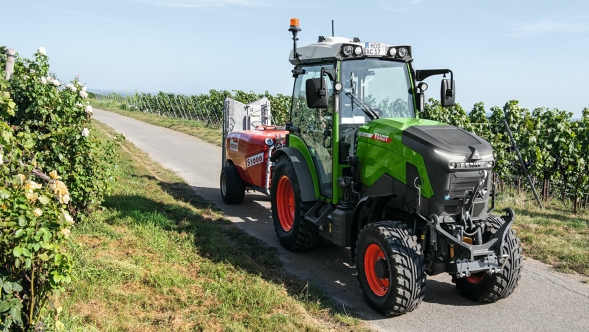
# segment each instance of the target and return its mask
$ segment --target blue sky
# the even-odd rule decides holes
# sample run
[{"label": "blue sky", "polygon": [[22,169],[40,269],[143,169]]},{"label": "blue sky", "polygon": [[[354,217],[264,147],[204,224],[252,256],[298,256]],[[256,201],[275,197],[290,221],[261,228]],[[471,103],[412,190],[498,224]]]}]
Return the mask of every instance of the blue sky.
[{"label": "blue sky", "polygon": [[[150,92],[160,91],[188,94],[207,93],[209,89],[220,89],[291,94],[293,80],[287,58],[292,46],[291,34],[287,31],[290,17],[299,17],[301,24],[300,45],[316,42],[318,35],[331,36],[331,19],[335,20],[335,35],[370,41],[412,45],[415,69],[448,68],[454,72],[457,89],[457,101],[469,112],[475,103],[483,101],[487,110],[493,106],[502,106],[510,99],[519,100],[521,106],[531,109],[542,106],[567,110],[579,117],[583,107],[589,107],[589,1],[490,1],[378,0],[350,1],[206,0],[36,0],[3,1],[1,8],[3,28],[0,44],[13,48],[23,57],[31,57],[39,46],[46,47],[52,70],[64,82],[78,75],[91,89]],[[430,87],[425,96],[438,98],[440,76],[427,79]]]}]

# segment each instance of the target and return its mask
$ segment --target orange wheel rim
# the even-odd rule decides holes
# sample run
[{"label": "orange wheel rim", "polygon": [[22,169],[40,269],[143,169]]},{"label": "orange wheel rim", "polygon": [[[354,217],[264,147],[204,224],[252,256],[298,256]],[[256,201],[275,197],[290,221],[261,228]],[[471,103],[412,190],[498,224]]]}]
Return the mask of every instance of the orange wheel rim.
[{"label": "orange wheel rim", "polygon": [[376,264],[380,264],[379,260],[380,261],[386,261],[385,255],[382,249],[376,244],[370,244],[366,251],[364,258],[364,269],[367,281],[370,288],[375,295],[380,296],[384,296],[387,292],[389,288],[389,278],[381,278],[377,275],[376,270]]},{"label": "orange wheel rim", "polygon": [[277,187],[276,196],[278,217],[282,228],[287,232],[291,230],[294,224],[295,206],[294,192],[290,181],[288,177],[284,175],[279,180]]},{"label": "orange wheel rim", "polygon": [[484,278],[486,274],[486,272],[477,272],[479,273],[474,273],[467,277],[465,277],[465,280],[472,284],[477,284],[481,282]]}]

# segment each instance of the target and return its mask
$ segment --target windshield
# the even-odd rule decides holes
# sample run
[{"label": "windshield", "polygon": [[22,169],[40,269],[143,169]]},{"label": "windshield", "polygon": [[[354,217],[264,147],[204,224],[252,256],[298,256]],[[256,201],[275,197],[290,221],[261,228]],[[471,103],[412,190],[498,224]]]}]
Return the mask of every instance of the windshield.
[{"label": "windshield", "polygon": [[340,116],[343,124],[351,124],[364,123],[370,121],[370,114],[372,110],[381,118],[401,117],[406,118],[414,118],[413,98],[409,92],[411,87],[406,63],[369,58],[360,60],[341,61],[341,82],[344,87],[344,93],[340,94]]}]

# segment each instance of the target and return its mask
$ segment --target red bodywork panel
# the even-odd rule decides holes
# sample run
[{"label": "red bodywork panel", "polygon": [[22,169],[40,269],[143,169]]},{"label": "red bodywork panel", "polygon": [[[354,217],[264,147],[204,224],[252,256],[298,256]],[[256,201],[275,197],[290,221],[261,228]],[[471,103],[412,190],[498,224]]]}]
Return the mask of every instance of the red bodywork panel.
[{"label": "red bodywork panel", "polygon": [[242,179],[249,184],[260,187],[266,188],[266,174],[268,159],[268,151],[270,147],[264,142],[269,137],[275,145],[277,137],[285,138],[288,133],[288,131],[271,126],[261,126],[255,130],[233,131],[229,133],[226,138],[226,154],[227,160],[231,160],[238,170]]}]

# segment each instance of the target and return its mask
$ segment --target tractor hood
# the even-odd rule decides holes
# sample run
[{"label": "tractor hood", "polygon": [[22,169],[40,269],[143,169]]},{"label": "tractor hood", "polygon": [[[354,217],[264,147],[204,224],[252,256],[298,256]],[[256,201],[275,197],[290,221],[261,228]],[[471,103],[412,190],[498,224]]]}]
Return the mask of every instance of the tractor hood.
[{"label": "tractor hood", "polygon": [[414,126],[406,129],[403,133],[403,143],[407,145],[408,141],[414,141],[447,154],[464,156],[468,159],[479,160],[481,156],[487,156],[493,153],[491,145],[485,140],[472,133],[463,130],[457,127],[449,125],[425,125],[423,126]]},{"label": "tractor hood", "polygon": [[359,136],[369,138],[375,143],[387,143],[400,144],[410,147],[415,151],[417,146],[420,146],[420,153],[425,148],[431,151],[435,150],[439,152],[443,155],[448,155],[464,157],[464,161],[482,159],[479,157],[483,156],[492,158],[492,147],[487,141],[474,134],[463,130],[458,127],[431,120],[404,118],[399,118],[395,119],[379,119],[368,123],[360,128],[359,132]]}]

